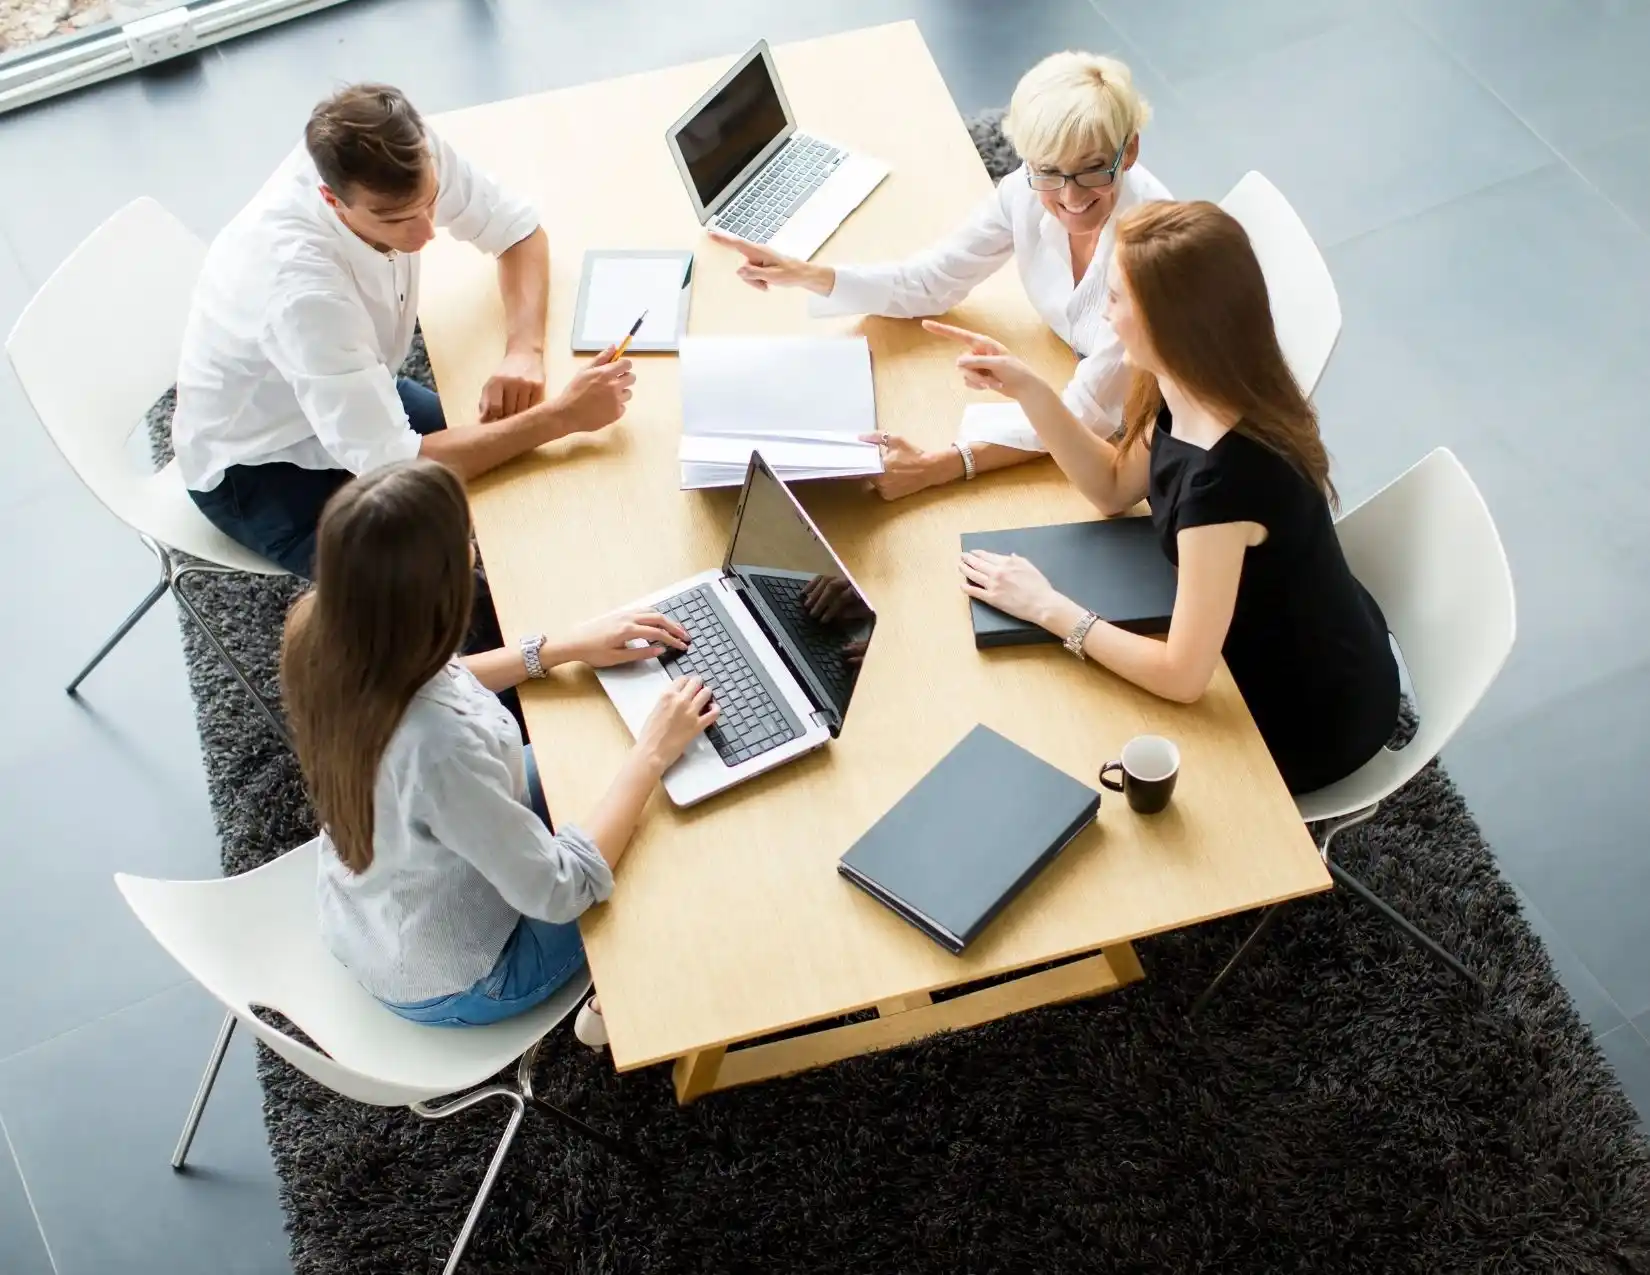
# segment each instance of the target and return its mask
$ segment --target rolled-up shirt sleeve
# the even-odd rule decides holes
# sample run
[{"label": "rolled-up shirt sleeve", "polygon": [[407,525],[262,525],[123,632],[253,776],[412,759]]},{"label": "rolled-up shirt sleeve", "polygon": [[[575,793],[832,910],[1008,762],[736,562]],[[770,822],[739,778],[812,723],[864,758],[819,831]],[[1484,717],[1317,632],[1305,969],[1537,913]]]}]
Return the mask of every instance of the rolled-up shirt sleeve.
[{"label": "rolled-up shirt sleeve", "polygon": [[896,318],[915,318],[942,314],[961,302],[977,286],[1010,259],[1014,250],[1013,231],[1000,189],[984,199],[964,225],[941,242],[904,262],[878,265],[836,267],[834,289],[828,297],[810,297],[809,310],[816,318],[850,314],[870,314]]},{"label": "rolled-up shirt sleeve", "polygon": [[472,166],[448,144],[432,132],[429,136],[430,149],[436,160],[440,189],[435,209],[435,225],[446,229],[452,236],[496,258],[539,228],[539,216],[531,203],[500,186],[493,178]]},{"label": "rolled-up shirt sleeve", "polygon": [[1062,394],[1064,403],[1078,419],[1097,433],[1108,436],[1120,424],[1132,374],[1125,360],[1122,344],[1109,325],[1103,325],[1089,354],[1080,360]]},{"label": "rolled-up shirt sleeve", "polygon": [[285,294],[270,311],[261,344],[272,365],[293,389],[299,405],[322,445],[341,467],[357,475],[418,455],[420,439],[410,424],[398,394],[393,374],[380,359],[371,320],[353,289],[304,288]]},{"label": "rolled-up shirt sleeve", "polygon": [[535,812],[512,794],[510,774],[504,763],[475,741],[450,742],[451,746],[420,768],[421,784],[416,810],[438,840],[467,861],[492,884],[509,905],[526,916],[552,923],[569,923],[590,907],[609,898],[614,887],[613,872],[593,842],[583,832],[565,824],[560,834],[552,834]]}]

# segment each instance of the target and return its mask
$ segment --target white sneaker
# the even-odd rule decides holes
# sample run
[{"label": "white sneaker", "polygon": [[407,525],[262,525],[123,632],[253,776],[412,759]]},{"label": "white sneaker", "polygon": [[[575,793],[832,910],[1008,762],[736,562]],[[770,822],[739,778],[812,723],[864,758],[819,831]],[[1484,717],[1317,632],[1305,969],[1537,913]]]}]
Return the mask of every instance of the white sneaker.
[{"label": "white sneaker", "polygon": [[574,1033],[578,1040],[590,1048],[599,1050],[605,1048],[610,1041],[601,1012],[595,1006],[595,997],[590,997],[579,1009],[575,1018]]}]

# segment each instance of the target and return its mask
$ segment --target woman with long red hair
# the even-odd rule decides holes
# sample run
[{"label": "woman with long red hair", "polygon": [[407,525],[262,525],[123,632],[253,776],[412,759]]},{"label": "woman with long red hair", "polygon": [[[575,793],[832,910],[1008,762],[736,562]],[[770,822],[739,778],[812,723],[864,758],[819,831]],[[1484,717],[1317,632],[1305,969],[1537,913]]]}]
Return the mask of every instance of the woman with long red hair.
[{"label": "woman with long red hair", "polygon": [[1075,419],[1055,391],[996,341],[935,322],[927,326],[970,345],[958,362],[970,386],[994,389],[1016,400],[1068,478],[1108,517],[1147,500],[1164,552],[1178,566],[1178,589],[1166,642],[1113,627],[1053,589],[1033,563],[1017,556],[972,551],[961,558],[962,588],[971,596],[1046,628],[1086,657],[1154,694],[1186,703],[1202,696],[1222,654],[1291,792],[1312,791],[1350,774],[1389,740],[1397,721],[1399,676],[1384,616],[1346,564],[1332,521],[1336,495],[1314,409],[1292,378],[1277,342],[1264,277],[1242,225],[1214,204],[1157,202],[1128,210],[1117,228],[1116,261],[1107,295],[1108,317],[1134,373],[1119,439],[1105,441]]}]

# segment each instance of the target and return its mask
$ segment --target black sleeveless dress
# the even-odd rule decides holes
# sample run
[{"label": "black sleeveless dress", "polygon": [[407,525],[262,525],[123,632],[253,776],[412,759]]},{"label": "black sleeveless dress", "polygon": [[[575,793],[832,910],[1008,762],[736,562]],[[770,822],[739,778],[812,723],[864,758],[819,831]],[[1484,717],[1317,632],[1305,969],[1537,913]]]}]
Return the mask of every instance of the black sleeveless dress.
[{"label": "black sleeveless dress", "polygon": [[1374,755],[1393,735],[1399,707],[1399,679],[1386,623],[1377,603],[1354,577],[1342,553],[1326,497],[1288,461],[1264,445],[1232,430],[1208,450],[1173,437],[1171,413],[1165,407],[1158,416],[1150,454],[1149,508],[1164,551],[1178,566],[1177,534],[1185,528],[1248,521],[1267,528],[1267,540],[1245,552],[1235,609],[1222,654],[1291,793],[1309,792],[1346,776]]}]

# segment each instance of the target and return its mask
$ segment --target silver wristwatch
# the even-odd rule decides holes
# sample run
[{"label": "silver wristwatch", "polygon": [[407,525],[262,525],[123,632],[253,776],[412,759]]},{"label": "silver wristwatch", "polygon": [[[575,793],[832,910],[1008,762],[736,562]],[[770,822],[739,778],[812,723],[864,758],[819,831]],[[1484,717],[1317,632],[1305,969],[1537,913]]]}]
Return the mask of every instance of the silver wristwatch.
[{"label": "silver wristwatch", "polygon": [[1087,659],[1084,644],[1089,632],[1099,619],[1098,615],[1091,611],[1086,611],[1065,639],[1063,645],[1069,652],[1081,660]]},{"label": "silver wristwatch", "polygon": [[528,676],[533,679],[542,679],[547,675],[540,659],[540,652],[547,640],[545,634],[522,636],[519,644]]},{"label": "silver wristwatch", "polygon": [[972,481],[976,475],[975,461],[970,443],[958,441],[952,444],[962,461],[964,470],[964,481]]}]

